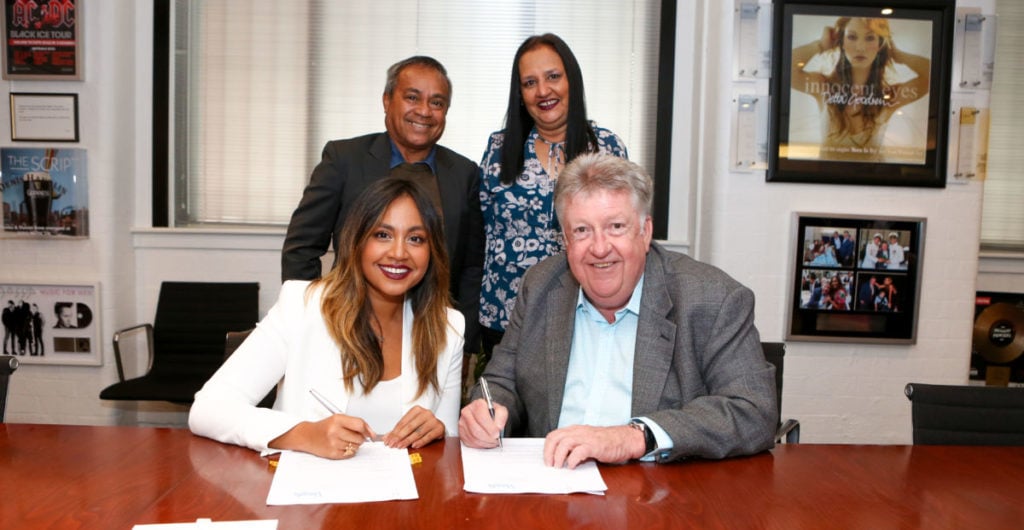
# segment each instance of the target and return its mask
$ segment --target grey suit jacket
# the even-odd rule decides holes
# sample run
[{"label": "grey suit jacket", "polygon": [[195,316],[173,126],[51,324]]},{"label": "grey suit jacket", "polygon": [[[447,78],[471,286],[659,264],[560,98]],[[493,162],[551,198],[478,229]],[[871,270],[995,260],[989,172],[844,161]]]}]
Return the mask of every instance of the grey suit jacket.
[{"label": "grey suit jacket", "polygon": [[[671,437],[675,448],[658,460],[692,457],[717,458],[754,453],[771,448],[778,419],[773,368],[764,358],[753,319],[754,294],[720,270],[652,243],[646,262],[635,351],[631,412],[633,417],[646,416],[663,428]],[[571,273],[564,253],[548,258],[527,271],[506,332],[485,370],[495,401],[509,407],[508,433],[542,438],[558,426],[568,366],[579,285]]]},{"label": "grey suit jacket", "polygon": [[[299,204],[291,218],[282,251],[282,281],[293,279],[308,280],[319,278],[321,274],[320,260],[332,241],[336,244],[344,222],[355,199],[371,183],[390,174],[391,146],[386,133],[375,133],[359,137],[328,142],[323,149],[322,160],[313,171]],[[466,321],[466,352],[478,351],[479,329],[478,308],[485,240],[479,198],[479,170],[476,163],[438,144],[435,156],[438,183],[442,200],[445,232],[450,268],[452,297]]]}]

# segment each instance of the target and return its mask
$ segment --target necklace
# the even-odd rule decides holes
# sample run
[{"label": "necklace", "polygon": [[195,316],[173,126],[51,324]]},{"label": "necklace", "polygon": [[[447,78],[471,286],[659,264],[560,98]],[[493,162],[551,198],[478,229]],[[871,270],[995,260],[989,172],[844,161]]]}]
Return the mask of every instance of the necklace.
[{"label": "necklace", "polygon": [[547,152],[548,158],[546,170],[548,174],[553,180],[557,180],[558,175],[565,162],[565,142],[550,142],[538,133],[537,137],[540,142],[547,146]]},{"label": "necklace", "polygon": [[546,171],[549,177],[550,193],[548,195],[548,220],[547,227],[554,228],[556,233],[555,239],[563,249],[564,243],[562,231],[557,229],[557,218],[554,208],[553,193],[556,180],[557,181],[559,173],[565,162],[565,142],[551,142],[545,139],[538,133],[537,138],[541,143],[547,146],[547,153],[548,157]]}]

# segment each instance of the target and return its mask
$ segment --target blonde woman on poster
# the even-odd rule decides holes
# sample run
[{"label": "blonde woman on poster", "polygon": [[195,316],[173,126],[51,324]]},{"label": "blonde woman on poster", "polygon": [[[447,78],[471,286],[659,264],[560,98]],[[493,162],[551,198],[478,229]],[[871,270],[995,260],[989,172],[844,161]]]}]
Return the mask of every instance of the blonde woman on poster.
[{"label": "blonde woman on poster", "polygon": [[[794,94],[790,128],[790,158],[825,160],[924,164],[927,145],[927,98],[930,81],[930,59],[898,47],[889,20],[880,18],[841,17],[832,24],[823,21],[831,18],[818,16],[801,16],[794,19],[794,42],[815,30],[821,35],[792,50],[791,90],[811,96],[816,103],[816,110]],[[931,24],[925,21],[892,20],[891,25],[907,29],[904,38],[911,48],[927,48],[931,40]],[[923,104],[912,112],[904,108],[923,98]]]}]

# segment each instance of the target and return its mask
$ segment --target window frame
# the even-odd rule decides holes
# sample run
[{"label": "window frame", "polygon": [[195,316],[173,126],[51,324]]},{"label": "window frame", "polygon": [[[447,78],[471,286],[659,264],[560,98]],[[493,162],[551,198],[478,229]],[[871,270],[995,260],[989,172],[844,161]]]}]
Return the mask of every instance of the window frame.
[{"label": "window frame", "polygon": [[[171,102],[170,98],[173,45],[172,10],[174,0],[153,0],[154,10],[153,74],[152,181],[152,227],[173,228],[170,211],[171,207],[171,182],[172,178],[170,144],[172,140]],[[676,0],[660,0],[661,13],[658,58],[658,82],[656,103],[657,115],[654,161],[655,167],[649,168],[656,188],[667,192],[655,194],[653,207],[654,235],[655,239],[666,239],[668,234],[671,155],[675,52]]]},{"label": "window frame", "polygon": [[[1006,181],[1008,177],[993,171],[993,154],[1005,153],[1006,149],[993,151],[992,139],[996,132],[1006,132],[993,130],[993,120],[1001,116],[1000,109],[993,105],[993,91],[996,87],[991,87],[988,96],[988,115],[987,148],[985,166],[985,175],[981,197],[979,236],[979,253],[982,258],[991,258],[1001,263],[1008,257],[1024,258],[1024,236],[1013,241],[985,239],[990,232],[986,231],[985,211],[987,194],[995,185],[990,182],[994,180]],[[1004,6],[1005,0],[994,0],[996,15],[997,32],[996,36],[997,42],[1001,35],[1012,33],[1016,38],[1020,38],[1022,30],[1000,18],[1000,6]],[[993,75],[996,80],[1000,79],[1000,64],[1006,64],[1000,62],[1000,48],[997,43],[994,58],[995,62]],[[1015,3],[1015,15],[1019,16],[1024,9]],[[1021,100],[1019,95],[1007,107],[1014,108],[1013,102]],[[997,212],[1005,214],[1007,208],[999,208]],[[1023,199],[1016,192],[1009,196]],[[990,224],[997,221],[990,215]],[[1014,48],[1004,45],[1007,49],[1014,50]],[[1000,175],[993,179],[994,174]],[[1001,16],[1007,16],[1004,11]]]}]

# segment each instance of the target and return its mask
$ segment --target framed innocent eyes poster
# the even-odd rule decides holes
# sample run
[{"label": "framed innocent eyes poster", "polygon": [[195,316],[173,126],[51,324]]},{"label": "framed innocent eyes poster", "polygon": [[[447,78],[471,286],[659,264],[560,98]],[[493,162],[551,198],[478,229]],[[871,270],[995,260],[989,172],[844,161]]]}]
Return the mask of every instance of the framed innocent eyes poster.
[{"label": "framed innocent eyes poster", "polygon": [[900,0],[851,2],[814,0],[775,0],[774,5],[768,181],[926,187],[944,187],[947,155],[951,62],[955,9],[954,0]]},{"label": "framed innocent eyes poster", "polygon": [[795,213],[794,264],[791,282],[787,340],[838,342],[896,343],[915,343],[918,316],[925,219],[909,217],[887,217],[810,213]]}]

